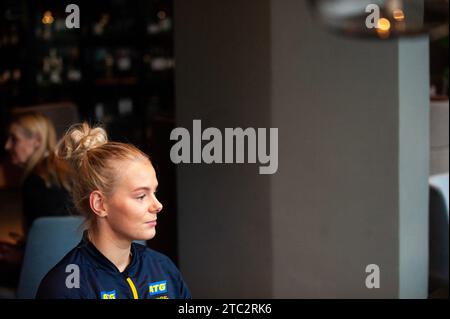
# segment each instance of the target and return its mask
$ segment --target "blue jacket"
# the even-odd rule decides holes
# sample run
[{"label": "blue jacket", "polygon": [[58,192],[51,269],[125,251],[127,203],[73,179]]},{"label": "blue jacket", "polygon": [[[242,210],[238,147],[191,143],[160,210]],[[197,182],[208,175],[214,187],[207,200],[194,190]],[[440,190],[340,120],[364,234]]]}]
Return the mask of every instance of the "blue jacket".
[{"label": "blue jacket", "polygon": [[190,299],[190,293],[179,271],[168,257],[142,245],[134,243],[131,246],[131,262],[123,272],[119,271],[116,266],[97,250],[95,246],[88,240],[86,231],[80,243],[65,256],[42,280],[35,298],[42,299]]}]

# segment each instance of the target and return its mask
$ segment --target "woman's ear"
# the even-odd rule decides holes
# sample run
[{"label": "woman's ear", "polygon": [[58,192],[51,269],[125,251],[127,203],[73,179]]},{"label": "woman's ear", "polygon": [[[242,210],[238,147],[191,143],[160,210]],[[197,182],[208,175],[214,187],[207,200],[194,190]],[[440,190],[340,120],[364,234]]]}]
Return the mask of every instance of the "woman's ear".
[{"label": "woman's ear", "polygon": [[105,202],[105,198],[102,192],[96,190],[92,192],[91,192],[89,200],[90,200],[90,206],[93,212],[99,217],[104,217],[108,216]]}]

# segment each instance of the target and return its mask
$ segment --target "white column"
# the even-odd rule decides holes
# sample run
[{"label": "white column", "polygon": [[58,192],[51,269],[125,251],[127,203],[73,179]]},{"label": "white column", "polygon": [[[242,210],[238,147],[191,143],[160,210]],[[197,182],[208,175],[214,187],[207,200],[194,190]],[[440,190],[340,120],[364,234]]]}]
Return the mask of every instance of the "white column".
[{"label": "white column", "polygon": [[[279,127],[279,169],[274,176],[260,176],[255,165],[218,165],[190,164],[178,166],[178,196],[180,267],[195,297],[336,298],[374,298],[425,297],[427,288],[427,191],[424,178],[428,172],[428,107],[428,62],[427,40],[374,42],[341,38],[326,32],[313,22],[304,1],[292,0],[213,1],[207,0],[176,0],[176,77],[178,126],[191,128],[193,119],[201,119],[203,127]],[[365,284],[367,264],[378,264],[381,272],[379,289],[368,289]]]}]

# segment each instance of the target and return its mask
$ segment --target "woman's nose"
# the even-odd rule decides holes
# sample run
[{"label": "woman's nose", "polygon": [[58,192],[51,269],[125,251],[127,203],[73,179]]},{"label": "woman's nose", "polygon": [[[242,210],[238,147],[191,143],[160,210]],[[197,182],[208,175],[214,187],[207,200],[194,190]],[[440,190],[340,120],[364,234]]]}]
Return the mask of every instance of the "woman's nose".
[{"label": "woman's nose", "polygon": [[9,151],[12,147],[11,139],[9,138],[8,138],[4,146],[4,149],[7,151]]},{"label": "woman's nose", "polygon": [[151,206],[150,207],[149,211],[153,213],[159,213],[163,208],[163,206],[155,196]]}]

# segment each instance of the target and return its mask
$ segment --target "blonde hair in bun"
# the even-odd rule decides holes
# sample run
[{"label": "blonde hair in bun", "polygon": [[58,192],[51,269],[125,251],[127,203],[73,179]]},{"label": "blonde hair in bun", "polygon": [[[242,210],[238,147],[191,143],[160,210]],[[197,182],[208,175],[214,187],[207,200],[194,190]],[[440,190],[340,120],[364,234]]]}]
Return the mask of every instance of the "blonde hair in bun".
[{"label": "blonde hair in bun", "polygon": [[72,187],[72,195],[74,203],[79,212],[84,214],[90,227],[94,219],[94,215],[91,210],[89,200],[90,194],[97,189],[107,196],[113,193],[116,182],[116,177],[119,176],[120,162],[131,160],[150,160],[148,156],[134,146],[130,144],[108,141],[107,133],[102,127],[91,127],[88,123],[84,122],[72,126],[63,137],[58,144],[55,151],[57,157],[67,160],[72,166],[74,173],[74,179]]},{"label": "blonde hair in bun", "polygon": [[71,127],[56,147],[56,155],[71,162],[76,168],[79,161],[83,159],[88,151],[107,143],[108,139],[106,131],[100,127],[95,127],[91,128],[86,122],[80,124],[76,124]]}]

